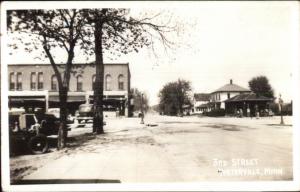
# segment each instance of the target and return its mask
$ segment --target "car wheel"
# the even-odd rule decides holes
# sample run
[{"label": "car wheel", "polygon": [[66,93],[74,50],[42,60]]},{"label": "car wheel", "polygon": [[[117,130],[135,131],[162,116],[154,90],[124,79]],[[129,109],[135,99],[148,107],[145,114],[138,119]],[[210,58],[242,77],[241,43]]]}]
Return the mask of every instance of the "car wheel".
[{"label": "car wheel", "polygon": [[40,134],[30,138],[28,144],[29,149],[31,153],[36,154],[41,154],[47,152],[49,147],[48,146],[48,141],[46,136],[42,134]]}]

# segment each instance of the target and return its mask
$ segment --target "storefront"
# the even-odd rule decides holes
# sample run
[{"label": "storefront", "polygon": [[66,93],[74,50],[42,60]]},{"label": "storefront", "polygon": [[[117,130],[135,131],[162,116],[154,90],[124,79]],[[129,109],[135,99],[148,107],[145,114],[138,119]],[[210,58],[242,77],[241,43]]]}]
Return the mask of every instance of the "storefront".
[{"label": "storefront", "polygon": [[272,103],[274,99],[273,98],[269,98],[262,96],[257,95],[254,93],[249,93],[247,94],[241,94],[224,101],[225,103],[225,111],[226,115],[234,115],[238,113],[238,111],[242,111],[244,116],[247,116],[247,113],[250,113],[251,116],[255,116],[255,113],[258,112],[262,115],[268,111],[269,111],[270,103]]}]

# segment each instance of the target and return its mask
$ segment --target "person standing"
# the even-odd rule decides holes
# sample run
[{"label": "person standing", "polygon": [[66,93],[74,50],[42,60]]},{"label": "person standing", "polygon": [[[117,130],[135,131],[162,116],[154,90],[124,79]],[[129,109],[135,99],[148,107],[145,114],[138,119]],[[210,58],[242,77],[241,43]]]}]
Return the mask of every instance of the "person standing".
[{"label": "person standing", "polygon": [[247,109],[247,117],[250,117],[250,109],[248,104]]}]

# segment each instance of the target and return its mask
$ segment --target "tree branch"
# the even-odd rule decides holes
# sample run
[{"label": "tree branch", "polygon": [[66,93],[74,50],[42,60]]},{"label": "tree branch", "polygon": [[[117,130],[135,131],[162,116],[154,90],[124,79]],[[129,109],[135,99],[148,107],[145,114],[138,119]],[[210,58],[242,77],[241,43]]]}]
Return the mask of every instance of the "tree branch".
[{"label": "tree branch", "polygon": [[51,52],[50,54],[50,50],[47,45],[47,38],[44,34],[43,37],[43,48],[50,61],[51,66],[52,66],[58,81],[61,86],[62,84],[62,80],[61,75],[53,58]]}]

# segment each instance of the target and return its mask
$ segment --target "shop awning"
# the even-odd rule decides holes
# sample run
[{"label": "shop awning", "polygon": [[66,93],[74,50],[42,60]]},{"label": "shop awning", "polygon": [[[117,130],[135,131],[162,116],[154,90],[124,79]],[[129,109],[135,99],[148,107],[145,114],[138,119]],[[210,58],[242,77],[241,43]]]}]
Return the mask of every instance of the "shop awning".
[{"label": "shop awning", "polygon": [[33,102],[45,102],[45,98],[32,98],[16,97],[9,97],[9,102],[12,103],[18,103]]},{"label": "shop awning", "polygon": [[[67,101],[68,102],[85,102],[85,96],[68,96]],[[59,97],[60,96],[56,96],[56,95],[54,96],[49,96],[49,102],[60,102]]]}]

